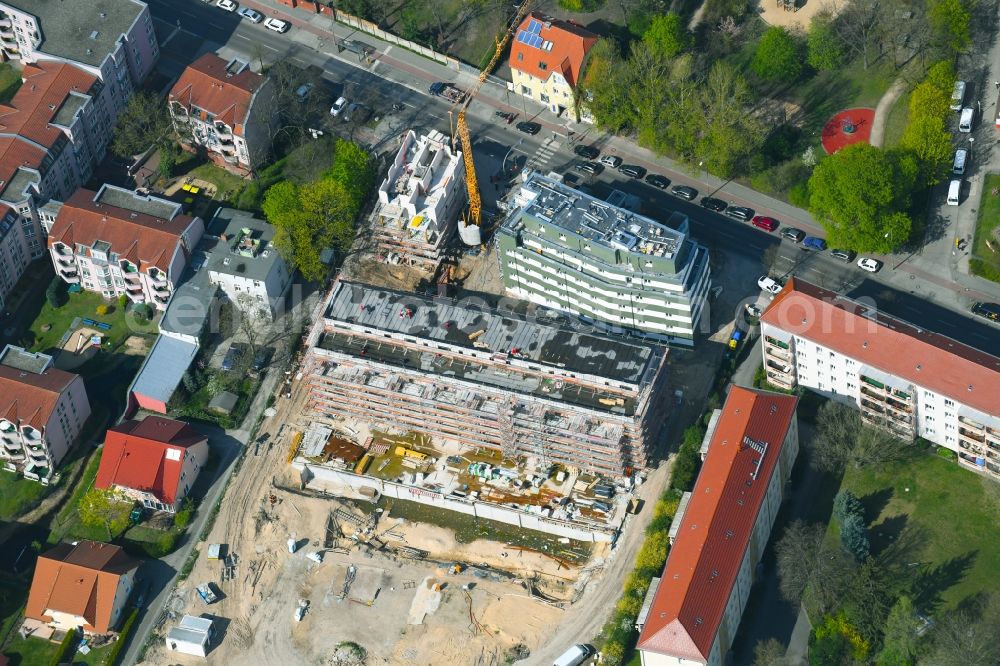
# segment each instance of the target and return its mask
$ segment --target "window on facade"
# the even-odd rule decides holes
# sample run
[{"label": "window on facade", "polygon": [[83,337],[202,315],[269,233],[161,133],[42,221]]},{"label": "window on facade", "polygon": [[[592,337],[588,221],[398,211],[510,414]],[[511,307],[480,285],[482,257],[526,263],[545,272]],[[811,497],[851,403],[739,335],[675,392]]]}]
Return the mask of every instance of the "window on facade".
[{"label": "window on facade", "polygon": [[540,100],[544,103],[549,103],[550,99],[548,95],[543,93],[544,94],[540,94]]},{"label": "window on facade", "polygon": [[945,406],[952,407],[955,405],[954,401],[953,401],[949,399],[945,399],[944,402]]},{"label": "window on facade", "polygon": [[532,96],[532,92],[530,87],[523,85],[521,87],[521,91],[522,95],[530,97]]}]

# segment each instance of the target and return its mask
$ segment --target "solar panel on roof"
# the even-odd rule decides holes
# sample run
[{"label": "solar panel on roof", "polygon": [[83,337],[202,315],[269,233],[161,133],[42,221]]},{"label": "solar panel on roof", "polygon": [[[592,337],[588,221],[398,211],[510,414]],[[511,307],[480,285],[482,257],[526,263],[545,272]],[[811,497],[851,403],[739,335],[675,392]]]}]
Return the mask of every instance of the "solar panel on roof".
[{"label": "solar panel on roof", "polygon": [[518,32],[517,37],[517,41],[523,43],[527,43],[528,32],[524,30]]},{"label": "solar panel on roof", "polygon": [[527,31],[534,34],[539,34],[542,26],[539,22],[535,20],[531,20],[528,27]]},{"label": "solar panel on roof", "polygon": [[529,45],[535,48],[540,48],[543,41],[541,37],[537,35],[531,35],[530,38]]}]

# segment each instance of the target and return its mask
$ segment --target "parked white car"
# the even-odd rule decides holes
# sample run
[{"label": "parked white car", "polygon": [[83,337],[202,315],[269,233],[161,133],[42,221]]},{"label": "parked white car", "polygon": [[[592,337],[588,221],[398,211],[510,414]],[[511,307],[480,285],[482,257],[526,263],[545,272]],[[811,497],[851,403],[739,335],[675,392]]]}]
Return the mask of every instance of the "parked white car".
[{"label": "parked white car", "polygon": [[273,31],[280,33],[287,32],[290,28],[290,24],[286,21],[274,18],[266,18],[263,23],[264,27]]},{"label": "parked white car", "polygon": [[246,19],[255,24],[260,23],[265,19],[262,14],[250,8],[241,8],[238,13],[242,18]]},{"label": "parked white car", "polygon": [[772,294],[778,294],[784,288],[780,284],[773,279],[765,275],[760,277],[758,280],[758,286],[762,291],[766,291]]},{"label": "parked white car", "polygon": [[872,273],[877,273],[883,265],[883,262],[870,258],[862,257],[857,260],[857,266],[863,270]]},{"label": "parked white car", "polygon": [[348,105],[348,100],[344,97],[341,96],[335,101],[330,110],[330,114],[335,117],[338,117],[344,110]]},{"label": "parked white car", "polygon": [[233,0],[219,0],[215,3],[217,7],[224,10],[228,12],[235,12],[239,7],[238,3]]}]

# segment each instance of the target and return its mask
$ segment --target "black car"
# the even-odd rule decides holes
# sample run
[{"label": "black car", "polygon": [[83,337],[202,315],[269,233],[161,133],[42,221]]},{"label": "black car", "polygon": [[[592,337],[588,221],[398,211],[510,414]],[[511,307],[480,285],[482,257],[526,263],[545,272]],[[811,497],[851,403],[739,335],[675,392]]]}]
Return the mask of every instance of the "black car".
[{"label": "black car", "polygon": [[720,199],[711,197],[705,197],[700,201],[700,205],[705,208],[717,212],[723,212],[727,207],[727,203]]},{"label": "black car", "polygon": [[847,263],[852,263],[856,256],[855,252],[851,250],[839,249],[830,249],[830,255]]},{"label": "black car", "polygon": [[972,308],[972,313],[983,317],[995,322],[1000,322],[1000,304],[992,303],[975,303]]},{"label": "black car", "polygon": [[688,200],[694,200],[698,195],[698,191],[693,187],[681,185],[677,185],[671,189],[671,193],[676,196]]},{"label": "black car", "polygon": [[272,358],[274,351],[273,347],[260,347],[257,351],[251,364],[251,372],[258,373],[265,368]]},{"label": "black car", "polygon": [[619,173],[634,178],[641,179],[646,175],[647,169],[637,165],[624,165],[618,168]]},{"label": "black car", "polygon": [[524,121],[517,123],[516,128],[519,131],[531,135],[535,135],[539,133],[541,129],[541,125],[538,123],[530,121]]},{"label": "black car", "polygon": [[603,165],[593,162],[586,162],[574,165],[575,169],[588,174],[597,174],[603,171]]},{"label": "black car", "polygon": [[582,145],[578,145],[573,148],[575,154],[588,160],[593,160],[598,158],[601,152],[595,147]]},{"label": "black car", "polygon": [[249,353],[249,345],[243,343],[233,342],[227,352],[221,364],[221,369],[225,372],[229,372],[242,363],[243,358]]},{"label": "black car", "polygon": [[796,243],[801,242],[805,238],[806,234],[802,230],[792,227],[785,227],[781,232],[781,236]]},{"label": "black car", "polygon": [[650,174],[645,177],[645,181],[649,184],[660,189],[665,189],[669,187],[671,180],[659,174]]},{"label": "black car", "polygon": [[728,208],[726,214],[738,220],[747,221],[751,220],[755,216],[755,211],[747,207],[735,206]]}]

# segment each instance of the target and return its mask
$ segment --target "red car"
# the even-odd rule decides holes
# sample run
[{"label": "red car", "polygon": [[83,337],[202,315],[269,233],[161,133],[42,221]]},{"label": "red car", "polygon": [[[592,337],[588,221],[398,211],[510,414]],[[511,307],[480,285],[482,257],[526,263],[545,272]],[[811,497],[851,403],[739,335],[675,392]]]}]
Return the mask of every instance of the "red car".
[{"label": "red car", "polygon": [[778,228],[779,224],[777,220],[771,217],[757,215],[752,218],[752,225],[770,232],[774,231]]}]

